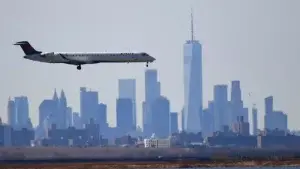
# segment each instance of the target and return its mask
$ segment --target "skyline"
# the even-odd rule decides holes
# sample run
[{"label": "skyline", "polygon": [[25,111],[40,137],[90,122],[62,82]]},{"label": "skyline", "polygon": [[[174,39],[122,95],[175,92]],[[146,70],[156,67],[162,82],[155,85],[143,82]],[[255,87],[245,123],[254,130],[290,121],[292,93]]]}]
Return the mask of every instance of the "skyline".
[{"label": "skyline", "polygon": [[[135,78],[137,89],[137,103],[138,121],[141,122],[141,104],[144,99],[144,78],[145,64],[103,64],[88,66],[81,72],[76,71],[72,66],[33,63],[22,59],[22,53],[12,46],[12,42],[23,39],[30,40],[32,44],[48,51],[106,51],[137,50],[144,50],[157,58],[156,63],[149,64],[149,68],[157,68],[161,85],[161,93],[171,101],[171,111],[180,112],[183,105],[183,65],[183,43],[190,38],[190,2],[171,1],[174,6],[170,7],[170,1],[162,2],[156,1],[134,2],[140,8],[129,8],[136,10],[125,13],[122,8],[130,7],[132,1],[120,2],[119,14],[112,13],[114,18],[110,20],[105,20],[103,13],[113,7],[111,2],[100,3],[100,2],[72,4],[77,7],[84,5],[92,10],[78,12],[66,9],[67,1],[59,3],[60,6],[52,6],[59,1],[47,2],[27,1],[29,2],[18,2],[20,6],[15,7],[13,2],[1,2],[0,16],[4,23],[0,30],[7,33],[0,40],[1,51],[7,59],[1,66],[0,71],[4,86],[0,100],[3,110],[2,117],[6,121],[6,110],[8,97],[23,95],[29,96],[30,108],[30,114],[35,125],[37,121],[38,107],[43,97],[51,98],[54,88],[58,90],[64,89],[68,101],[75,111],[79,111],[79,87],[85,87],[99,91],[99,99],[108,105],[109,122],[115,122],[115,101],[117,97],[117,84],[119,78]],[[296,87],[300,85],[296,73],[299,69],[295,63],[299,63],[296,41],[300,38],[299,23],[293,21],[300,13],[296,11],[300,3],[295,1],[291,1],[284,3],[279,1],[249,2],[227,1],[220,4],[207,1],[193,2],[196,38],[203,46],[203,107],[207,107],[207,102],[212,99],[213,84],[228,84],[233,80],[241,80],[242,97],[247,107],[251,106],[254,101],[258,107],[259,127],[262,128],[263,104],[263,99],[269,95],[276,97],[274,104],[276,109],[282,110],[289,115],[289,129],[300,128],[297,124],[298,112],[296,102],[299,91]],[[51,10],[39,9],[31,13],[25,7],[34,5],[38,8],[47,4]],[[57,17],[67,11],[72,12],[65,18]],[[37,23],[37,11],[44,19]],[[153,9],[158,10],[161,17],[153,13]],[[77,17],[84,23],[77,27],[78,22]],[[136,13],[142,13],[143,17],[137,17]],[[22,78],[31,76],[30,80],[23,80]],[[87,20],[81,20],[83,16],[90,18]],[[17,18],[22,18],[22,21],[14,22]],[[262,15],[263,11],[270,15]],[[19,14],[26,10],[24,15]],[[240,11],[235,9],[238,5]],[[32,25],[37,28],[35,32]],[[281,59],[284,54],[286,59]],[[281,16],[277,11],[281,10]],[[250,99],[248,92],[252,95]],[[260,29],[254,25],[259,25]]]},{"label": "skyline", "polygon": [[[252,130],[249,127],[249,131],[253,132],[258,129],[262,130],[267,129],[274,129],[278,127],[278,123],[280,123],[280,129],[287,130],[288,120],[281,117],[286,112],[274,109],[274,96],[269,96],[264,98],[264,127],[258,128],[257,123],[253,121],[253,120],[257,119],[257,109],[254,103],[253,108],[244,107],[241,98],[242,90],[240,87],[240,81],[231,81],[231,85],[219,84],[214,85],[214,99],[208,102],[209,106],[198,113],[202,113],[206,112],[206,117],[203,113],[201,118],[209,118],[204,120],[209,122],[211,115],[215,118],[214,128],[219,131],[223,130],[222,125],[229,126],[236,123],[236,117],[244,119],[244,121],[250,124],[249,118],[255,109],[256,117],[252,118]],[[59,115],[68,116],[65,111],[69,111],[69,114],[80,114],[83,121],[81,122],[88,124],[89,118],[94,118],[97,122],[97,115],[95,118],[95,105],[104,105],[106,110],[107,105],[98,99],[99,92],[97,91],[88,90],[84,87],[80,87],[80,112],[73,112],[71,107],[67,103],[67,99],[62,88],[59,98],[56,90],[54,90],[52,99],[46,98],[42,100],[39,109],[39,120],[39,124],[42,124],[41,119],[46,117],[42,114],[50,110],[48,108],[41,110],[41,105],[45,106],[45,101],[48,102],[50,100],[62,102],[62,107],[66,107],[60,113],[53,116]],[[151,125],[147,124],[147,119],[145,123],[137,126],[135,120],[136,113],[134,109],[135,105],[135,96],[132,94],[135,93],[135,79],[119,79],[118,91],[119,95],[116,101],[116,109],[117,123],[119,124],[125,122],[119,117],[126,118],[132,118],[131,120],[135,127],[143,128],[144,134],[151,134],[152,132],[149,133]],[[30,103],[27,96],[16,96],[18,97],[9,98],[7,109],[7,113],[9,113],[10,117],[7,123],[8,125],[32,126],[31,117],[28,117],[28,107],[30,107]],[[153,92],[156,97],[155,102],[160,103],[161,98],[167,101],[167,105],[171,105],[169,99],[163,95],[157,96],[160,92],[155,89],[158,83],[160,87],[160,82],[155,81],[158,75],[156,69],[147,69],[145,72],[145,77],[147,77],[148,90],[154,90]],[[65,123],[59,122],[61,128],[70,123],[66,117],[59,117],[59,119],[66,119]],[[211,130],[210,126],[205,126],[201,123],[201,131],[204,132],[202,127],[205,127],[205,132]],[[127,116],[123,117],[123,113],[128,114],[128,108],[132,109],[129,112],[132,112],[133,117]],[[182,115],[177,112],[171,112],[168,107],[170,118],[172,113],[180,117]],[[182,125],[182,119],[177,117],[177,123]],[[240,102],[242,103],[241,107],[244,111],[235,106]],[[158,116],[157,112],[155,111],[149,116]],[[15,106],[15,113],[12,112],[12,106]],[[15,117],[17,122],[12,121],[12,117]],[[125,110],[122,109],[118,106],[125,106]],[[129,108],[127,103],[128,103],[132,104]],[[158,107],[158,111],[161,111],[160,106]],[[286,120],[283,124],[281,120]],[[184,126],[181,130],[186,130]],[[266,115],[272,115],[267,118]],[[197,133],[197,131],[189,131],[192,132]],[[207,112],[211,114],[207,116]],[[199,121],[197,125],[201,122],[205,121]],[[196,121],[191,123],[197,123]],[[151,105],[152,108],[153,103]]]}]

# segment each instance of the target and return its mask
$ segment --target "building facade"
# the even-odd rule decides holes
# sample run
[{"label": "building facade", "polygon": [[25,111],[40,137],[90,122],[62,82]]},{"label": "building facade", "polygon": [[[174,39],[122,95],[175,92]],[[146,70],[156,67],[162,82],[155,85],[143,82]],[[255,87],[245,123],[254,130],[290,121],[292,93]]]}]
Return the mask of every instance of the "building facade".
[{"label": "building facade", "polygon": [[124,98],[131,99],[132,101],[132,103],[133,125],[134,126],[136,127],[136,80],[134,79],[119,79],[118,86],[119,84],[119,98]]},{"label": "building facade", "polygon": [[183,64],[184,70],[184,99],[184,131],[196,133],[201,131],[201,121],[199,115],[199,113],[201,117],[202,107],[202,99],[203,95],[202,88],[202,47],[198,40],[194,40],[193,27],[193,15],[191,15],[191,40],[188,40],[184,45],[184,60],[183,58],[184,66]]}]

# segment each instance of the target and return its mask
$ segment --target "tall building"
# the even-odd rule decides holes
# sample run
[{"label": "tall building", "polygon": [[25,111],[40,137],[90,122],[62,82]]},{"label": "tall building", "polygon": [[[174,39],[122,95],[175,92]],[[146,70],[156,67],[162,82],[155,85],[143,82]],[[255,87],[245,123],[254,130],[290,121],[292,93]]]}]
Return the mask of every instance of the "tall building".
[{"label": "tall building", "polygon": [[117,109],[116,107],[117,112],[116,117],[117,115],[117,126],[122,133],[125,134],[132,131],[133,127],[133,123],[132,104],[132,100],[127,98],[118,98],[117,101]]},{"label": "tall building", "polygon": [[26,128],[28,127],[29,111],[29,105],[28,98],[25,96],[21,96],[19,97],[15,97],[15,104],[17,117],[17,121],[18,127],[22,128]]},{"label": "tall building", "polygon": [[274,111],[271,113],[269,113],[265,115],[265,120],[266,122],[265,129],[272,130],[276,130],[287,131],[288,129],[288,125],[287,127],[288,122],[287,119],[287,115],[285,114],[281,111]]},{"label": "tall building", "polygon": [[[52,123],[53,123],[53,115],[55,112],[56,108],[55,105],[56,107],[54,100],[46,99],[44,100],[43,100],[39,106],[39,126],[41,126],[45,127],[50,128]],[[45,122],[47,122],[48,126],[45,126]]]},{"label": "tall building", "polygon": [[274,112],[273,111],[273,96],[269,96],[265,98],[265,112],[266,114]]},{"label": "tall building", "polygon": [[82,121],[79,113],[75,112],[73,114],[73,126],[77,129],[82,129],[83,127]]},{"label": "tall building", "polygon": [[156,92],[158,98],[161,94],[161,84],[158,80],[157,85],[157,91]]},{"label": "tall building", "polygon": [[136,80],[134,79],[119,79],[119,98],[127,98],[132,100],[132,104],[133,112],[132,111],[133,117],[133,126],[136,126]]},{"label": "tall building", "polygon": [[143,104],[143,122],[144,128],[143,126],[144,132],[144,133],[146,136],[150,136],[152,133],[153,126],[152,125],[152,116],[151,105],[155,99],[159,97],[160,95],[160,84],[158,81],[158,79],[157,70],[153,69],[147,69],[145,72],[145,101]]},{"label": "tall building", "polygon": [[243,109],[243,102],[241,96],[241,92],[240,81],[232,81],[231,84],[231,91],[230,108],[230,113],[231,119],[230,123],[232,124],[236,122],[237,117],[244,116],[243,120],[244,119],[248,117],[245,117],[245,111],[247,111]]},{"label": "tall building", "polygon": [[203,110],[202,121],[203,119],[202,126],[202,136],[204,137],[208,137],[213,135],[214,129],[214,115],[213,102],[211,101],[209,101],[208,106],[208,108]]},{"label": "tall building", "polygon": [[234,80],[236,81],[232,81],[231,84],[231,101],[234,102],[238,103],[242,101],[241,94],[241,92],[240,81]]},{"label": "tall building", "polygon": [[171,112],[170,115],[170,132],[169,132],[170,134],[177,133],[178,131],[178,113],[176,112]]},{"label": "tall building", "polygon": [[8,103],[7,109],[8,125],[12,126],[14,129],[17,125],[17,115],[16,111],[15,102],[9,98]]},{"label": "tall building", "polygon": [[248,136],[250,135],[249,130],[249,123],[244,121],[243,116],[239,116],[238,118],[237,116],[237,120],[236,122],[232,124],[232,130],[233,132],[243,136]]},{"label": "tall building", "polygon": [[66,127],[72,127],[73,125],[73,112],[71,107],[67,107],[66,110]]},{"label": "tall building", "polygon": [[268,96],[270,97],[265,98],[265,109],[266,113],[264,117],[265,125],[265,129],[270,130],[278,130],[287,131],[288,129],[287,123],[288,125],[287,115],[282,112],[283,111],[278,111],[273,109],[273,96]]},{"label": "tall building", "polygon": [[95,123],[100,125],[100,131],[102,135],[105,135],[107,133],[108,129],[107,114],[107,105],[102,103],[101,102],[98,106],[98,113],[97,117],[95,121],[97,122]]},{"label": "tall building", "polygon": [[100,124],[100,126],[101,126],[107,123],[107,105],[102,103],[101,102],[98,106],[98,114],[96,120],[95,119],[96,124]]},{"label": "tall building", "polygon": [[59,122],[59,118],[61,117],[60,112],[60,105],[59,103],[60,101],[57,94],[56,89],[54,91],[53,99],[52,97],[53,104],[52,113],[49,118],[48,123],[49,126],[50,124],[50,128],[54,123],[57,126]]},{"label": "tall building", "polygon": [[160,96],[153,101],[151,105],[152,115],[153,119],[152,117],[153,134],[154,132],[156,136],[160,138],[165,138],[169,136],[170,134],[170,105],[169,101],[166,97]]},{"label": "tall building", "polygon": [[62,89],[59,101],[59,115],[57,121],[58,119],[57,128],[60,129],[66,129],[68,127],[67,124],[67,100],[64,92]]},{"label": "tall building", "polygon": [[241,116],[243,117],[244,122],[249,122],[249,115],[248,110],[249,112],[248,108],[244,107],[243,107]]},{"label": "tall building", "polygon": [[215,85],[214,88],[214,123],[215,121],[214,126],[215,131],[223,131],[225,125],[226,126],[231,126],[231,119],[228,112],[228,107],[229,103],[228,102],[228,98],[227,89],[228,89],[227,85]]},{"label": "tall building", "polygon": [[273,115],[273,96],[269,96],[264,99],[265,105],[265,112],[264,121],[265,129],[267,129],[272,130],[273,128],[273,126],[275,126],[273,119],[272,121]]},{"label": "tall building", "polygon": [[193,14],[191,12],[191,40],[188,40],[184,45],[184,102],[184,121],[185,119],[184,126],[184,130],[188,132],[192,132],[196,133],[201,131],[201,127],[199,114],[201,115],[202,107],[202,99],[203,95],[202,88],[202,47],[198,40],[194,40],[193,18]]},{"label": "tall building", "polygon": [[185,121],[184,108],[182,108],[181,113],[181,131],[182,133],[185,129]]},{"label": "tall building", "polygon": [[252,129],[253,135],[257,135],[258,133],[258,121],[257,112],[257,108],[253,106],[252,111]]},{"label": "tall building", "polygon": [[90,120],[93,119],[95,120],[97,116],[98,106],[99,101],[98,100],[98,92],[94,91],[87,91],[86,88],[82,87],[80,89],[80,110],[82,122],[84,125],[89,124]]},{"label": "tall building", "polygon": [[50,99],[44,99],[39,106],[39,122],[37,130],[36,130],[35,134],[37,138],[47,138],[48,136],[48,131],[51,127],[51,124],[56,124],[56,123],[53,118],[54,117],[53,114],[54,114],[57,107],[55,107],[56,105],[54,100]]}]

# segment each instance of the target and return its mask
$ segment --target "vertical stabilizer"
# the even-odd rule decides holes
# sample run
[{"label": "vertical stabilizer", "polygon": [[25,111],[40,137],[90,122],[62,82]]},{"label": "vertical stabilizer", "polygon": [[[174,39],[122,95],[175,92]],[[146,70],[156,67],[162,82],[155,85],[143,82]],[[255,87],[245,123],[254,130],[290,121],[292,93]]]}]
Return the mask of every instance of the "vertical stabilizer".
[{"label": "vertical stabilizer", "polygon": [[28,41],[21,41],[16,43],[13,45],[18,45],[22,48],[23,52],[27,55],[39,54],[43,52],[41,52],[36,50],[32,47]]}]

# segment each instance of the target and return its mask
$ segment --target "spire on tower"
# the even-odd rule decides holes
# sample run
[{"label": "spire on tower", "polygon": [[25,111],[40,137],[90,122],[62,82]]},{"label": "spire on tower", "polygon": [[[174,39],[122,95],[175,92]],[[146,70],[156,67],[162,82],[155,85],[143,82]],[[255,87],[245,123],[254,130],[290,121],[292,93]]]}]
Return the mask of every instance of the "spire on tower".
[{"label": "spire on tower", "polygon": [[65,98],[65,94],[63,90],[61,90],[61,95],[60,96],[61,98]]},{"label": "spire on tower", "polygon": [[58,100],[58,98],[57,93],[55,88],[53,98],[54,101]]},{"label": "spire on tower", "polygon": [[191,8],[191,41],[194,41],[194,24],[193,21],[194,23],[193,18],[193,8]]}]

